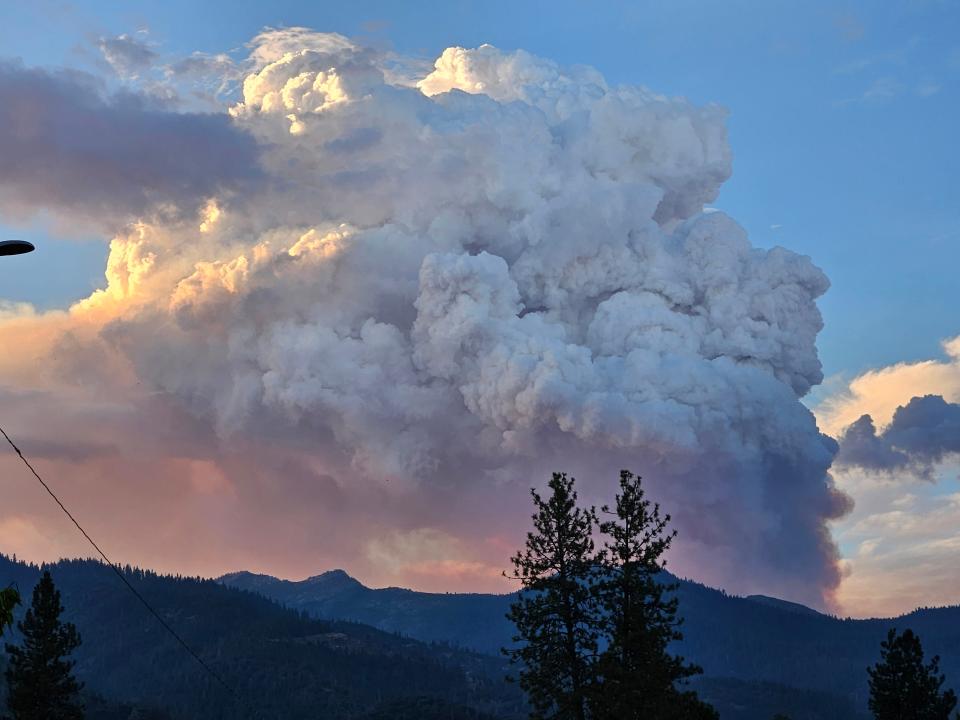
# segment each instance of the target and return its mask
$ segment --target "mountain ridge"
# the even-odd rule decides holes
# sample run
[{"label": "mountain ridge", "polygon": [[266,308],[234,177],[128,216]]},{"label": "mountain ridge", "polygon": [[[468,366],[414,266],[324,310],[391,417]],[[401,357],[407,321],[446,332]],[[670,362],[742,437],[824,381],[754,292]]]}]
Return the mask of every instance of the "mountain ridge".
[{"label": "mountain ridge", "polygon": [[[939,655],[949,686],[960,687],[960,606],[921,608],[896,618],[850,619],[826,614],[801,604],[764,595],[741,597],[667,574],[668,581],[676,583],[684,639],[673,646],[673,650],[704,668],[704,676],[696,683],[721,699],[736,691],[736,683],[752,683],[773,698],[795,691],[822,699],[828,696],[851,703],[838,717],[855,718],[865,708],[868,689],[865,668],[877,661],[881,642],[889,627],[911,628],[921,636],[927,656]],[[337,587],[274,579],[272,583],[261,578],[259,591],[283,604],[318,618],[348,619],[420,640],[443,643],[492,655],[510,644],[514,630],[505,617],[514,594],[489,594],[425,593],[399,588],[368,588],[358,581]],[[726,716],[735,716],[739,701],[728,703]],[[223,580],[242,586],[244,575]]]},{"label": "mountain ridge", "polygon": [[[63,595],[66,619],[77,624],[84,642],[77,654],[77,673],[92,691],[117,707],[156,708],[173,720],[234,720],[315,717],[318,712],[332,720],[513,720],[525,716],[517,687],[502,681],[509,668],[504,658],[469,650],[472,643],[497,648],[513,634],[503,614],[513,595],[428,594],[400,588],[369,589],[344,572],[321,573],[298,583],[245,572],[227,574],[222,580],[168,576],[127,567],[120,570],[200,655],[261,710],[240,713],[136,601],[106,565],[91,561],[62,561],[47,565]],[[939,654],[948,685],[956,688],[960,672],[960,608],[920,609],[893,621],[841,619],[772,602],[733,596],[684,579],[677,589],[685,639],[671,649],[705,669],[692,687],[727,720],[767,720],[779,712],[800,720],[866,720],[866,667],[878,659],[880,643],[892,623],[919,633],[928,655]],[[0,556],[0,581],[17,583],[26,598],[41,569]],[[88,720],[131,720],[131,711],[90,710]],[[381,625],[380,629],[349,618],[365,614]],[[264,595],[280,588],[288,607]],[[229,582],[256,584],[258,591],[229,587]],[[426,644],[414,636],[427,634],[440,639]],[[342,619],[323,619],[319,612],[337,613]]]},{"label": "mountain ridge", "polygon": [[[290,720],[324,717],[330,720],[364,720],[389,714],[397,720],[423,720],[420,711],[425,702],[435,716],[457,720],[519,720],[524,703],[518,690],[502,682],[506,663],[501,659],[425,643],[353,622],[312,619],[255,592],[230,587],[210,579],[162,575],[130,567],[118,568],[129,582],[192,649],[234,690],[229,694],[167,633],[105,564],[90,560],[64,560],[38,567],[0,555],[0,585],[18,585],[25,601],[17,616],[22,617],[42,569],[49,570],[62,597],[64,620],[75,624],[83,641],[74,655],[76,674],[92,693],[114,704],[156,708],[173,720],[264,720],[281,717]],[[114,720],[114,715],[100,709],[87,713],[88,720]],[[18,642],[15,632],[2,638],[6,642]],[[0,682],[0,707],[6,685]]]},{"label": "mountain ridge", "polygon": [[[376,587],[365,584],[340,567],[310,575],[301,580],[294,580],[263,573],[256,573],[244,570],[230,572],[213,578],[216,582],[229,585],[244,582],[246,578],[263,579],[268,585],[281,584],[291,586],[302,586],[317,584],[333,577],[344,578],[351,585],[370,592],[397,591],[424,596],[447,597],[451,596],[462,597],[506,598],[514,596],[517,592],[496,593],[482,592],[426,591],[394,585]],[[677,576],[665,571],[666,581],[699,586],[704,587],[728,597],[746,600],[760,604],[797,612],[803,614],[822,616],[844,621],[864,622],[871,621],[894,621],[912,616],[919,612],[942,610],[960,610],[960,603],[947,605],[922,606],[896,616],[880,616],[856,617],[825,612],[801,603],[770,595],[759,593],[740,595],[729,593],[725,590],[706,585],[693,579]]]}]

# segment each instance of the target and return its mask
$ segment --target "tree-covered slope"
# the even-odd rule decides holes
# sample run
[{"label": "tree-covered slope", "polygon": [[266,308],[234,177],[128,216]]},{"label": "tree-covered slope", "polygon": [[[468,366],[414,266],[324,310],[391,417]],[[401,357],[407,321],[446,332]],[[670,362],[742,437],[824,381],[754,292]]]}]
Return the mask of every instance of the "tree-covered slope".
[{"label": "tree-covered slope", "polygon": [[[355,623],[316,620],[257,595],[208,580],[168,577],[131,569],[126,576],[139,591],[237,694],[233,696],[200,667],[135,599],[106,565],[88,561],[66,561],[47,566],[63,596],[64,619],[76,624],[84,642],[76,655],[78,677],[93,691],[112,701],[161,705],[174,718],[232,719],[261,718],[361,718],[377,711],[386,703],[424,697],[452,708],[468,708],[500,717],[513,717],[521,704],[516,690],[502,683],[503,663],[500,659],[429,645]],[[38,568],[0,558],[0,581],[17,583],[28,595],[37,578]]]},{"label": "tree-covered slope", "polygon": [[349,619],[367,624],[389,632],[396,632],[428,642],[449,642],[492,655],[499,655],[500,649],[511,641],[514,629],[505,617],[513,596],[483,594],[423,593],[400,588],[369,589],[342,570],[333,570],[300,582],[281,580],[268,576],[241,572],[222,577],[220,581],[227,585],[260,593],[281,603],[319,618]]},{"label": "tree-covered slope", "polygon": [[[298,584],[244,573],[223,579],[249,591],[195,578],[168,577],[131,569],[126,576],[216,672],[238,691],[236,699],[215,683],[129,594],[109,568],[93,561],[68,561],[49,566],[66,605],[65,619],[75,623],[83,636],[76,673],[87,683],[89,720],[124,720],[147,717],[183,719],[317,718],[419,720],[435,717],[450,720],[507,720],[524,715],[517,688],[504,682],[505,662],[494,655],[454,649],[455,644],[492,653],[509,641],[511,632],[504,616],[512,596],[428,594],[399,589],[371,590],[339,571]],[[719,709],[723,720],[768,720],[777,711],[797,720],[860,720],[866,701],[866,667],[876,660],[887,627],[911,628],[921,636],[928,654],[940,654],[949,685],[956,687],[960,674],[960,608],[926,609],[892,620],[843,620],[773,600],[735,597],[683,580],[678,591],[686,638],[677,650],[704,667],[706,674],[694,683],[699,693]],[[40,569],[0,557],[0,583],[15,582],[28,597]],[[427,644],[414,638],[449,641],[449,645]],[[258,592],[291,606],[286,609]]]},{"label": "tree-covered slope", "polygon": [[[691,581],[680,580],[678,590],[685,639],[674,649],[703,667],[718,706],[729,703],[728,716],[749,717],[750,706],[738,711],[736,705],[745,699],[745,686],[758,697],[792,697],[791,704],[807,707],[819,704],[823,698],[816,693],[830,693],[835,707],[866,708],[866,667],[877,660],[880,645],[889,627],[912,628],[922,639],[929,654],[940,654],[949,685],[960,686],[960,607],[923,609],[895,619],[859,620],[839,619],[796,604],[764,596],[736,597]],[[491,654],[510,642],[512,631],[504,616],[513,596],[421,593],[396,588],[368,589],[342,571],[333,571],[298,583],[250,573],[236,573],[220,578],[225,584],[252,589],[317,617],[351,619],[424,640],[445,641]]]}]

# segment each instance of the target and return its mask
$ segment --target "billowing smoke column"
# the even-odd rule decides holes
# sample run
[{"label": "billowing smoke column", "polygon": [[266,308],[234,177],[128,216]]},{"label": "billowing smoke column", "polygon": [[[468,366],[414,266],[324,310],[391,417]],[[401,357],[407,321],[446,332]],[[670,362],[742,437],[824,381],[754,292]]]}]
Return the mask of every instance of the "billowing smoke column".
[{"label": "billowing smoke column", "polygon": [[588,484],[586,496],[607,494],[620,466],[640,471],[675,518],[680,534],[676,568],[738,590],[759,589],[822,605],[840,579],[826,522],[845,513],[848,503],[827,475],[837,444],[822,435],[800,398],[822,379],[815,343],[822,320],[814,301],[829,287],[826,276],[807,259],[783,249],[756,250],[733,219],[704,208],[731,173],[723,110],[659,96],[639,87],[610,87],[591,69],[567,70],[521,51],[449,48],[430,71],[416,72],[416,62],[357,46],[341,36],[284,31],[257,38],[241,101],[229,110],[236,125],[256,138],[267,182],[248,193],[210,199],[201,222],[142,225],[112,243],[108,286],[72,311],[108,317],[100,336],[129,360],[139,380],[176,397],[226,439],[253,433],[297,441],[325,459],[341,482],[388,482],[400,492],[447,493],[487,486],[491,495],[513,486],[515,499],[549,469],[575,469]]}]

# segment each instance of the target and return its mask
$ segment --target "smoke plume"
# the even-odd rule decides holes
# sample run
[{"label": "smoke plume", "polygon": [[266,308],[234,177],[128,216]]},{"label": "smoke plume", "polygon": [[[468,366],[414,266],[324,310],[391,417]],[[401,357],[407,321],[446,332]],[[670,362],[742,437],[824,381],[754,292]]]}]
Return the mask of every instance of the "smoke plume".
[{"label": "smoke plume", "polygon": [[[323,484],[325,500],[346,509],[386,488],[395,509],[356,527],[409,531],[416,544],[456,534],[469,546],[499,532],[515,543],[527,515],[524,490],[552,469],[574,469],[585,483],[585,496],[600,499],[612,489],[620,466],[637,470],[673,515],[680,533],[674,569],[740,591],[762,590],[823,606],[839,581],[835,548],[825,524],[850,507],[827,473],[837,449],[799,399],[823,379],[814,341],[823,324],[816,303],[829,281],[809,259],[784,249],[754,249],[741,226],[721,212],[704,211],[732,170],[723,109],[664,97],[640,87],[612,87],[592,68],[568,69],[518,50],[448,48],[430,72],[410,77],[416,62],[363,47],[339,36],[288,30],[264,33],[254,41],[240,100],[229,109],[231,136],[253,137],[265,180],[226,203],[204,183],[184,182],[197,193],[184,204],[204,207],[199,217],[140,223],[112,240],[107,287],[73,308],[57,334],[59,374],[98,387],[123,382],[168,399],[215,434],[216,462],[227,468],[235,448],[272,445],[315,467],[299,474]],[[225,152],[232,162],[252,163],[250,154]]]}]

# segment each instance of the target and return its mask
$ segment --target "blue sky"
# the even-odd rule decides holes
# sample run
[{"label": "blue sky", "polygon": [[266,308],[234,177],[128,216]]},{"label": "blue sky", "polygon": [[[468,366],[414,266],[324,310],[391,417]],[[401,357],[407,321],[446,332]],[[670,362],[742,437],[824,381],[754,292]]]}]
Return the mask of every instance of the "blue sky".
[{"label": "blue sky", "polygon": [[[93,68],[95,38],[146,29],[160,53],[221,52],[239,48],[264,26],[301,25],[358,36],[432,59],[446,46],[490,43],[505,49],[522,48],[565,64],[593,64],[612,82],[639,83],[666,94],[686,96],[698,103],[717,102],[728,108],[735,171],[716,203],[744,225],[757,246],[781,245],[809,255],[826,271],[834,286],[820,303],[827,323],[819,342],[826,373],[851,375],[870,367],[940,355],[937,343],[959,331],[954,308],[956,266],[960,263],[960,185],[953,175],[960,159],[960,145],[955,139],[960,81],[960,45],[955,36],[960,10],[953,2],[616,2],[290,2],[172,2],[157,3],[67,2],[41,2],[6,6],[0,30],[2,53],[31,65]],[[106,246],[95,238],[62,240],[67,231],[36,220],[26,225],[1,219],[4,235],[34,239],[41,249],[28,263],[0,268],[2,296],[51,308],[84,295],[101,278]]]}]

